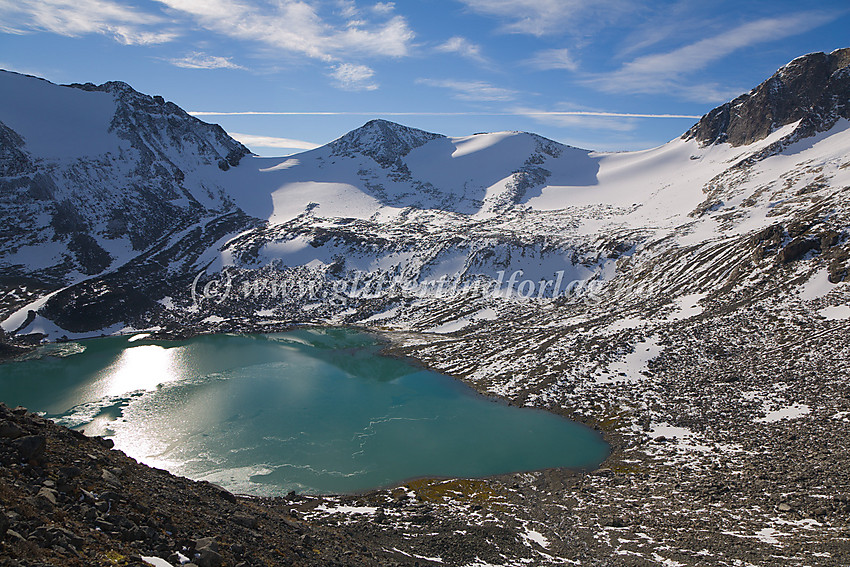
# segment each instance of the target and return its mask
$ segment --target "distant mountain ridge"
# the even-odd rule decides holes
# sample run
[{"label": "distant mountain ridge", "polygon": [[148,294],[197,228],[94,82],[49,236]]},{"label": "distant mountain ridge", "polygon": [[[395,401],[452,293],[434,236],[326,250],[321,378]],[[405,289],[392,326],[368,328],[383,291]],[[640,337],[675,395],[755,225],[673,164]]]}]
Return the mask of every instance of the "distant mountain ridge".
[{"label": "distant mountain ridge", "polygon": [[265,178],[252,183],[257,186],[266,183],[273,195],[275,205],[272,213],[256,212],[263,218],[271,218],[277,223],[289,220],[309,209],[317,215],[334,216],[345,214],[337,205],[347,201],[350,205],[349,215],[359,217],[406,208],[424,209],[467,214],[494,214],[520,204],[532,195],[532,189],[542,187],[551,176],[568,177],[579,183],[589,182],[596,170],[588,151],[569,147],[537,135],[523,132],[501,132],[453,138],[420,130],[383,120],[373,120],[324,146],[283,160],[265,160],[275,165],[263,169]]}]

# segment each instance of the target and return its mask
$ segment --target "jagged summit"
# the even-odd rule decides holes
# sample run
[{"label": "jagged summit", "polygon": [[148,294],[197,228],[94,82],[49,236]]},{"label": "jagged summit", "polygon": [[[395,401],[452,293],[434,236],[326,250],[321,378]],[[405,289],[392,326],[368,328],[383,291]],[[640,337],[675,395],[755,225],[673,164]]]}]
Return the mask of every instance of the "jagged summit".
[{"label": "jagged summit", "polygon": [[423,145],[429,141],[446,137],[442,135],[421,130],[382,119],[373,119],[362,126],[346,134],[329,144],[334,155],[350,155],[355,152],[371,157],[381,165],[386,166],[393,164],[400,158],[406,155],[412,150]]},{"label": "jagged summit", "polygon": [[[119,81],[110,81],[99,85],[91,83],[71,84],[66,86],[89,92],[103,92],[112,94],[115,98],[117,107],[111,127],[120,131],[125,130],[124,137],[133,138],[139,130],[153,130],[164,131],[166,139],[171,143],[191,148],[195,154],[211,163],[216,164],[225,170],[238,164],[241,158],[252,153],[245,146],[230,137],[219,125],[206,123],[195,117],[190,115],[177,105],[157,95],[153,96],[138,92],[127,83]],[[148,136],[148,140],[157,140],[159,136]]]},{"label": "jagged summit", "polygon": [[797,58],[778,70],[774,75],[754,89],[712,110],[684,135],[683,139],[695,139],[703,145],[727,142],[733,146],[741,146],[763,139],[778,128],[802,120],[798,130],[800,135],[807,136],[830,129],[840,117],[850,118],[850,48],[843,48],[828,54],[821,52],[808,54]]}]

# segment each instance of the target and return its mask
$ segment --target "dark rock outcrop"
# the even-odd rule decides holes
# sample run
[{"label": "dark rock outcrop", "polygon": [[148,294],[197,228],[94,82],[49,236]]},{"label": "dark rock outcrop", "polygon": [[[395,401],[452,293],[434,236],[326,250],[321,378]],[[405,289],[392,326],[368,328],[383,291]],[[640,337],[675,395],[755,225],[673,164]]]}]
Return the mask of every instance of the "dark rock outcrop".
[{"label": "dark rock outcrop", "polygon": [[38,461],[43,457],[46,447],[46,438],[42,435],[27,435],[14,440],[10,444],[18,453],[23,461]]},{"label": "dark rock outcrop", "polygon": [[763,139],[778,128],[802,120],[798,130],[802,136],[809,136],[832,127],[840,117],[850,118],[850,48],[843,48],[828,54],[822,52],[809,54],[795,59],[780,69],[771,77],[750,92],[718,107],[707,114],[682,137],[686,139],[695,139],[703,145],[727,142],[733,146],[745,145]]},{"label": "dark rock outcrop", "polygon": [[817,240],[798,237],[789,243],[779,252],[778,259],[779,263],[788,263],[801,258],[808,252],[819,248],[819,243]]}]

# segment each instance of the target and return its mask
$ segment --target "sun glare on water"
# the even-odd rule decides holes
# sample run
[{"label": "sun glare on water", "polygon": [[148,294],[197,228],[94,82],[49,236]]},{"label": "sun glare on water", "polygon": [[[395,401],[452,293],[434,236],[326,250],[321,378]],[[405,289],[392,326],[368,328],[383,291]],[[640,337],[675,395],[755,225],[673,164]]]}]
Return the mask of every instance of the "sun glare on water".
[{"label": "sun glare on water", "polygon": [[93,385],[99,398],[106,397],[119,396],[133,392],[156,389],[158,385],[179,379],[180,375],[179,371],[182,365],[179,349],[168,349],[155,345],[141,345],[124,350],[113,364],[103,370],[100,379]]}]

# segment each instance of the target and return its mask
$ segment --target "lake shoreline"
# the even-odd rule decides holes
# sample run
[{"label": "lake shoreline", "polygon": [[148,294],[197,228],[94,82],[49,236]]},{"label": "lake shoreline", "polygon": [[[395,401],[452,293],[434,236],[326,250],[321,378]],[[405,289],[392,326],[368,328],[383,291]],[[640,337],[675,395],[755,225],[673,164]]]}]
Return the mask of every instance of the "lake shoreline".
[{"label": "lake shoreline", "polygon": [[[611,448],[597,428],[588,428],[560,413],[518,405],[506,398],[479,391],[462,380],[432,370],[414,358],[391,352],[392,338],[386,333],[360,327],[301,326],[288,332],[267,334],[200,334],[176,337],[146,332],[58,343],[35,358],[29,356],[3,374],[8,382],[6,400],[49,411],[49,417],[88,434],[107,436],[145,462],[191,478],[215,481],[235,492],[258,495],[284,493],[292,488],[304,494],[355,495],[423,479],[484,478],[559,468],[586,473],[608,458]],[[226,387],[229,397],[258,402],[248,413],[267,417],[240,421],[239,427],[214,420],[205,427],[207,442],[195,441],[195,433],[184,439],[182,425],[165,437],[136,422],[142,417],[161,426],[169,415],[183,415],[178,421],[192,420],[199,407],[187,397],[200,377],[226,372],[236,379],[248,371],[252,380],[213,381],[203,388],[204,400],[228,414],[242,415],[241,406],[218,407],[214,393]],[[324,439],[330,424],[311,429],[309,416],[322,414],[303,393],[319,388],[323,403],[346,409],[343,423],[355,418],[356,430],[380,416],[394,416],[382,426],[353,435],[355,447],[344,441],[347,436]],[[26,395],[19,385],[24,374],[44,368],[51,368],[64,385],[62,391],[48,395]],[[311,461],[313,450],[300,445],[288,427],[295,414],[307,413],[296,421],[309,432],[309,444],[327,447]],[[305,376],[294,366],[269,383],[265,364],[300,364],[305,355],[312,369]],[[228,458],[227,446],[214,440],[228,431],[221,443],[247,435],[233,450],[241,457]],[[131,363],[135,360],[156,374],[139,382]],[[332,394],[340,377],[348,376],[365,380],[344,380],[345,401]],[[75,355],[63,371],[47,360]],[[401,379],[418,371],[434,375],[434,380]],[[265,434],[290,441],[253,443]],[[197,449],[204,459],[188,457],[197,442],[210,447]],[[50,381],[38,380],[38,391],[51,392]],[[152,448],[164,444],[181,449],[163,453]],[[254,399],[257,387],[266,392],[267,402]],[[297,471],[312,469],[337,471],[330,475]],[[156,458],[146,459],[137,447],[147,447]],[[408,401],[384,406],[387,396]],[[208,361],[200,366],[176,361],[201,359]],[[182,400],[180,411],[168,401],[175,396]],[[278,398],[283,407],[266,407],[270,400]],[[396,447],[393,458],[385,462],[387,448]],[[413,442],[396,446],[396,435]],[[356,454],[356,464],[342,456]],[[371,449],[361,454],[366,438]],[[299,407],[288,407],[293,395]],[[249,467],[258,471],[243,478]],[[306,386],[317,380],[325,385]],[[422,421],[421,416],[441,416]]]}]

